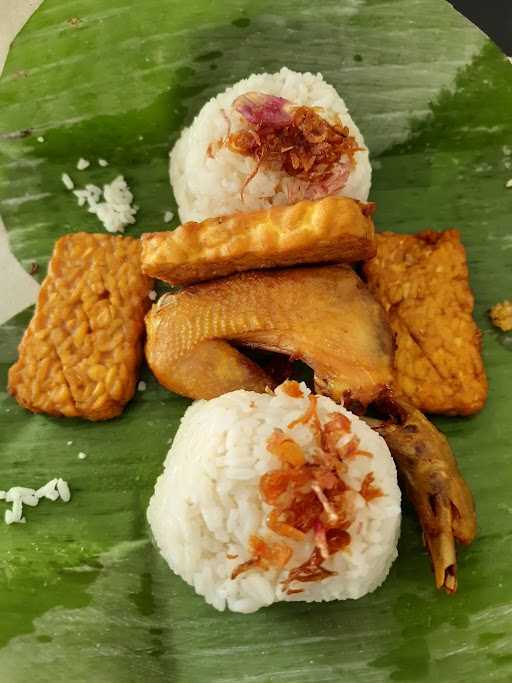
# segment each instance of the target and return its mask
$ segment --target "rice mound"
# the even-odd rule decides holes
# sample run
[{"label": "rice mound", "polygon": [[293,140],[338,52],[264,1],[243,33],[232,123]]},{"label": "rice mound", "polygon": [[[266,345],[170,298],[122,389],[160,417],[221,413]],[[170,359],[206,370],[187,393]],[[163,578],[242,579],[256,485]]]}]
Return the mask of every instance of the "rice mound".
[{"label": "rice mound", "polygon": [[[275,428],[281,428],[301,446],[309,458],[314,449],[314,438],[309,427],[301,424],[290,430],[286,425],[306,412],[309,392],[302,383],[303,398],[291,397],[278,388],[274,395],[238,390],[208,401],[196,401],[185,413],[148,507],[148,519],[159,550],[173,571],[186,581],[216,609],[247,613],[279,601],[323,601],[358,598],[374,590],[384,581],[396,556],[400,524],[400,495],[394,463],[384,440],[360,419],[326,397],[318,397],[318,414],[323,425],[333,412],[339,412],[350,418],[352,431],[360,440],[360,447],[374,456],[348,459],[348,471],[343,480],[358,492],[365,477],[371,471],[383,495],[368,502],[358,493],[354,493],[355,518],[348,530],[352,539],[349,547],[332,555],[322,565],[338,574],[316,582],[296,584],[303,592],[290,595],[283,589],[282,583],[290,570],[308,559],[314,547],[313,532],[309,531],[303,541],[284,539],[267,528],[265,520],[271,508],[260,498],[259,481],[263,474],[279,466],[279,460],[266,449],[267,441]],[[294,552],[284,569],[250,570],[231,580],[231,572],[250,557],[249,540],[254,533],[270,541],[286,541]]]},{"label": "rice mound", "polygon": [[254,160],[231,151],[225,146],[216,152],[212,159],[208,154],[209,145],[223,139],[227,133],[229,120],[231,133],[243,128],[243,118],[230,106],[238,96],[249,91],[257,91],[286,98],[295,104],[322,108],[322,116],[331,121],[337,115],[363,150],[355,154],[356,166],[352,171],[346,184],[338,194],[366,201],[370,190],[371,180],[371,169],[368,151],[365,146],[363,137],[353,121],[343,100],[332,86],[324,81],[321,74],[299,73],[284,67],[275,74],[256,74],[238,82],[207,102],[197,115],[189,128],[185,128],[170,154],[170,179],[178,206],[181,221],[200,221],[210,217],[245,211],[251,211],[289,203],[286,194],[279,186],[283,173],[261,168],[244,190],[244,202],[239,195],[244,182],[255,166]]}]

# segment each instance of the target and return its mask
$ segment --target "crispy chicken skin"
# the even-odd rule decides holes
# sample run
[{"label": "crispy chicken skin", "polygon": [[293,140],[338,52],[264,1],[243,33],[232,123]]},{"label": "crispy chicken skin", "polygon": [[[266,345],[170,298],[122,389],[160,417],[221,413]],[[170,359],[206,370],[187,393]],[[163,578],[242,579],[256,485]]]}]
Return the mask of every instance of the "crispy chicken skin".
[{"label": "crispy chicken skin", "polygon": [[481,354],[480,332],[472,317],[474,301],[470,286],[465,252],[458,231],[435,232],[430,230],[414,235],[403,235],[387,232],[376,235],[377,256],[364,265],[364,273],[371,291],[386,311],[394,335],[396,347],[394,362],[395,386],[411,403],[424,412],[452,415],[469,415],[479,411],[486,401],[488,387]]},{"label": "crispy chicken skin", "polygon": [[142,237],[142,272],[175,285],[183,285],[216,278],[251,269],[293,265],[301,263],[338,262],[350,263],[367,259],[375,255],[374,228],[371,216],[374,207],[346,197],[329,197],[315,201],[304,200],[290,206],[279,206],[265,210],[207,219],[200,223],[188,222],[171,232],[146,233]]},{"label": "crispy chicken skin", "polygon": [[[351,267],[342,265],[244,273],[220,280],[189,287],[177,294],[165,295],[146,317],[147,340],[146,356],[150,366],[159,381],[170,390],[194,398],[211,398],[236,388],[253,389],[267,382],[261,370],[227,344],[225,340],[282,353],[302,360],[313,368],[317,390],[338,400],[347,399],[367,405],[391,379],[391,337],[382,311]],[[207,367],[215,367],[215,380],[211,381],[205,377]],[[199,348],[200,363],[189,362],[190,355]],[[187,372],[183,371],[182,364],[187,364]]]},{"label": "crispy chicken skin", "polygon": [[[173,367],[168,366],[168,350],[166,344],[154,343],[153,336],[145,350],[152,369],[160,383],[174,392],[195,399],[211,399],[219,395],[242,388],[248,390],[263,393],[267,387],[274,387],[274,380],[261,368],[227,342],[220,339],[208,339],[200,342],[181,357]],[[159,340],[166,334],[168,321],[159,321],[158,329],[151,324]]]},{"label": "crispy chicken skin", "polygon": [[473,541],[476,533],[476,515],[473,500],[469,489],[458,469],[457,463],[447,440],[424,415],[405,400],[395,397],[385,396],[380,398],[381,412],[395,418],[384,421],[367,420],[385,439],[395,461],[410,500],[415,508],[423,530],[424,537],[433,565],[436,587],[443,588],[450,593],[456,590],[457,584],[455,540],[467,545]]}]

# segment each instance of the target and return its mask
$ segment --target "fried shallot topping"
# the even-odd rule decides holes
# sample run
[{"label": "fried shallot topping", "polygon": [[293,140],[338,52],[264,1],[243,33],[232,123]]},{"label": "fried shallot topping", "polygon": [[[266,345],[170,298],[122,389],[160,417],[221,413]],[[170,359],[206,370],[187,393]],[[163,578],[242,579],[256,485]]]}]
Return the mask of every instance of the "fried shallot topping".
[{"label": "fried shallot topping", "polygon": [[292,429],[301,424],[308,425],[313,432],[318,442],[319,442],[321,435],[321,425],[317,411],[317,395],[309,395],[308,398],[309,403],[308,410],[300,417],[288,424],[288,429]]},{"label": "fried shallot topping", "polygon": [[231,579],[234,579],[242,573],[252,568],[260,568],[265,570],[272,566],[274,567],[283,568],[292,556],[292,549],[283,543],[270,543],[256,535],[252,535],[249,544],[252,555],[251,559],[235,568],[231,575]]},{"label": "fried shallot topping", "polygon": [[[310,394],[308,409],[302,416],[290,423],[289,430],[300,424],[308,425],[314,435],[317,447],[313,456],[307,459],[303,449],[293,438],[281,429],[274,429],[267,443],[267,450],[280,461],[280,466],[262,475],[259,486],[261,499],[272,508],[266,520],[268,529],[281,537],[303,542],[308,532],[312,532],[314,547],[309,559],[290,571],[283,584],[289,595],[302,591],[289,586],[294,582],[310,582],[323,580],[336,573],[323,566],[323,562],[336,553],[345,549],[350,545],[351,537],[347,530],[353,522],[352,497],[346,495],[351,489],[343,479],[347,469],[346,461],[358,455],[372,457],[371,453],[359,450],[359,440],[351,431],[351,422],[343,413],[331,413],[327,422],[322,426],[317,410],[318,397]],[[271,543],[253,535],[250,540],[251,559],[239,565],[232,573],[232,579],[250,569],[266,570],[271,567],[284,568],[294,552],[286,543]],[[382,491],[373,485],[374,475],[370,472],[363,480],[359,493],[368,502],[383,495]],[[291,388],[295,394],[294,383],[288,382],[284,390]]]},{"label": "fried shallot topping", "polygon": [[317,199],[337,192],[344,187],[355,164],[355,153],[361,149],[347,127],[338,119],[333,124],[321,116],[318,108],[295,105],[286,99],[259,92],[249,92],[237,97],[232,106],[245,119],[246,127],[236,132],[228,134],[225,139],[230,150],[245,156],[252,157],[256,163],[254,170],[245,180],[241,193],[242,201],[245,188],[262,166],[282,171],[291,177],[286,187],[289,201],[294,201],[301,197],[307,199]]},{"label": "fried shallot topping", "polygon": [[366,476],[362,483],[360,491],[360,495],[368,502],[383,495],[383,492],[377,487],[373,486],[374,478],[374,474],[370,472]]},{"label": "fried shallot topping", "polygon": [[298,382],[291,380],[286,380],[281,386],[282,391],[289,396],[293,398],[303,398],[304,395],[302,391]]}]

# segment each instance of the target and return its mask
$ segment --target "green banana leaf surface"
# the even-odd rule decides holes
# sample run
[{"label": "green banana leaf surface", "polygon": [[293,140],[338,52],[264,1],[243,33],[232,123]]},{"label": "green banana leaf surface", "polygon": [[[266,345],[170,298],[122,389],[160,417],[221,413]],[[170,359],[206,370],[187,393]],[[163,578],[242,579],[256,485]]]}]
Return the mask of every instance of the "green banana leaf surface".
[{"label": "green banana leaf surface", "polygon": [[[378,203],[377,228],[406,232],[459,227],[467,251],[491,392],[485,409],[475,417],[435,420],[448,437],[476,499],[480,532],[473,546],[460,551],[459,592],[452,597],[436,592],[416,518],[405,502],[399,556],[384,586],[362,600],[319,604],[282,604],[248,615],[216,612],[168,569],[151,542],[145,518],[146,507],[167,450],[188,402],[162,389],[145,367],[140,374],[148,389],[138,393],[120,418],[101,424],[28,414],[6,394],[7,371],[33,309],[27,309],[0,327],[0,490],[14,485],[39,486],[57,475],[69,481],[74,495],[70,504],[42,502],[37,509],[26,508],[27,525],[0,525],[0,681],[191,682],[451,681],[511,681],[512,673],[512,336],[491,328],[486,309],[512,294],[512,191],[504,188],[512,173],[512,67],[492,43],[444,2],[432,0],[294,0],[156,1],[46,0],[14,42],[0,84],[0,211],[7,227],[11,249],[27,271],[36,262],[41,281],[55,240],[67,232],[103,229],[61,184],[61,174],[68,171],[79,185],[106,183],[123,172],[140,207],[137,223],[126,234],[165,229],[164,212],[177,211],[168,180],[168,150],[180,131],[208,98],[251,72],[278,70],[282,66],[322,73],[343,95],[372,152],[374,176],[371,198]],[[75,170],[79,157],[108,159],[110,166]]]}]

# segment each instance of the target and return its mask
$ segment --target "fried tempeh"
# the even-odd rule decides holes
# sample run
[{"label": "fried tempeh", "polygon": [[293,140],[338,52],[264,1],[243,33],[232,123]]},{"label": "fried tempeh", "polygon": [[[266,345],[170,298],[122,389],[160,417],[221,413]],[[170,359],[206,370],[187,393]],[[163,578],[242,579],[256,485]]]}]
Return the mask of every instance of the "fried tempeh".
[{"label": "fried tempeh", "polygon": [[145,273],[174,285],[181,285],[212,279],[247,270],[305,263],[336,262],[350,263],[370,258],[375,254],[374,228],[371,216],[373,205],[363,204],[353,199],[341,197],[329,197],[315,201],[305,200],[290,206],[280,206],[265,210],[208,219],[200,223],[187,222],[172,232],[145,233],[142,237],[142,268]]},{"label": "fried tempeh", "polygon": [[386,311],[395,337],[396,349],[394,359],[395,387],[415,406],[424,412],[452,415],[468,415],[479,411],[485,403],[488,387],[481,354],[480,332],[472,317],[474,301],[470,286],[465,252],[458,231],[433,232],[429,230],[415,235],[403,235],[387,232],[376,235],[377,255],[363,266],[370,290]]},{"label": "fried tempeh", "polygon": [[19,346],[19,358],[9,371],[8,389],[21,405],[30,410],[57,416],[82,417],[91,420],[103,420],[119,415],[134,393],[137,369],[142,357],[142,338],[144,327],[144,316],[150,304],[148,295],[152,287],[152,280],[140,272],[140,240],[124,237],[79,233],[62,237],[56,243],[46,277],[41,287],[35,312]]},{"label": "fried tempeh", "polygon": [[512,300],[505,300],[502,302],[496,303],[489,311],[489,316],[493,325],[503,331],[507,332],[512,330]]}]

